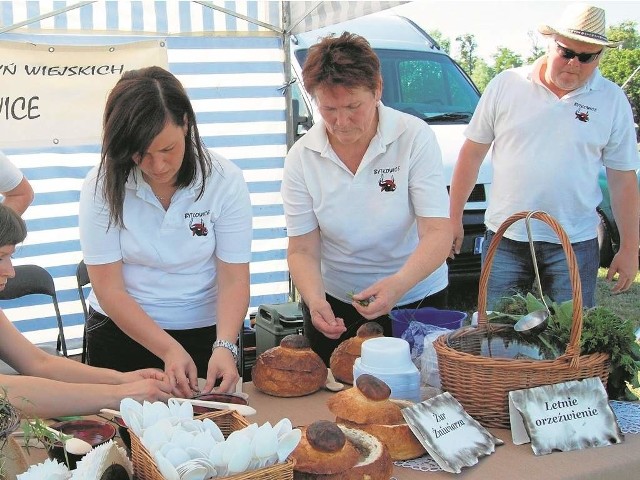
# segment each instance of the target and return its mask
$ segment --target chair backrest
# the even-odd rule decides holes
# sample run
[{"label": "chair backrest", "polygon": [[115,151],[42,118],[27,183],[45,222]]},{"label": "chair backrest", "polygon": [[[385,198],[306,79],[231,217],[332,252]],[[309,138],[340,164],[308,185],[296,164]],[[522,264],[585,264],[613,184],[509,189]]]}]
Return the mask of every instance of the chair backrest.
[{"label": "chair backrest", "polygon": [[21,265],[15,267],[15,277],[8,279],[7,283],[3,291],[0,291],[0,300],[5,300],[19,298],[31,294],[45,294],[53,297],[56,296],[55,284],[51,275],[43,268],[37,265]]},{"label": "chair backrest", "polygon": [[0,291],[0,300],[8,300],[23,297],[27,295],[36,294],[47,295],[51,297],[55,311],[59,332],[57,342],[57,350],[62,352],[64,356],[67,356],[67,350],[61,314],[59,309],[57,295],[53,278],[47,270],[37,265],[20,265],[14,267],[15,272],[15,276],[7,280],[4,290]]},{"label": "chair backrest", "polygon": [[88,310],[86,305],[86,301],[84,293],[83,287],[87,286],[90,282],[86,265],[82,259],[77,266],[76,271],[76,276],[78,292],[79,296],[82,306],[85,317],[85,321],[88,316]]},{"label": "chair backrest", "polygon": [[83,288],[90,283],[90,279],[88,275],[87,267],[82,259],[77,266],[76,271],[76,276],[78,293],[81,303],[84,315],[85,321],[83,332],[81,362],[86,364],[86,322],[89,314]]}]

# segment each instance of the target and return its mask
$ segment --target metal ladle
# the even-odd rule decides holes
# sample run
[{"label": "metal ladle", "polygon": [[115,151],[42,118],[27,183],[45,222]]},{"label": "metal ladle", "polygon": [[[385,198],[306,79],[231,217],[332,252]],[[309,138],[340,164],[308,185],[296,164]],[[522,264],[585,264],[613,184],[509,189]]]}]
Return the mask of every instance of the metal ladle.
[{"label": "metal ladle", "polygon": [[534,269],[536,281],[541,300],[545,308],[533,311],[522,317],[518,321],[514,326],[514,330],[524,333],[533,334],[538,334],[546,329],[550,312],[549,308],[545,301],[540,279],[534,245],[530,227],[530,219],[536,212],[529,212],[525,219],[529,243]]}]

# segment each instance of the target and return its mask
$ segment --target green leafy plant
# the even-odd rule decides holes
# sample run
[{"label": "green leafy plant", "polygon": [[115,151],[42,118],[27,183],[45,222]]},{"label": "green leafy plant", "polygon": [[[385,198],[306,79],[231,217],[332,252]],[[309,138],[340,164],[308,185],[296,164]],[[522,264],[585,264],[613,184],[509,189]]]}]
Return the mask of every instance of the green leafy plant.
[{"label": "green leafy plant", "polygon": [[[29,449],[32,441],[39,442],[45,445],[52,445],[56,442],[64,442],[73,436],[57,432],[49,428],[43,420],[39,418],[30,419],[17,408],[12,405],[7,397],[6,390],[3,388],[0,394],[0,450],[3,449],[9,435],[20,426],[23,433],[25,450],[29,453]],[[0,479],[4,479],[5,473],[5,458],[0,455]],[[65,458],[67,454],[65,449]]]},{"label": "green leafy plant", "polygon": [[[611,364],[607,387],[607,393],[611,399],[622,399],[635,400],[626,384],[630,382],[637,382],[637,376],[640,369],[640,347],[636,341],[634,332],[635,328],[634,324],[630,321],[623,319],[606,307],[598,306],[583,311],[583,326],[580,340],[581,354],[584,355],[601,352],[608,353],[611,359]],[[559,303],[547,301],[552,314],[549,318],[549,324],[547,329],[542,335],[561,349],[565,348],[569,341],[572,322],[573,308],[573,301]],[[517,320],[521,315],[545,308],[543,303],[529,292],[526,296],[515,295],[512,300],[507,300],[498,307],[507,309],[504,305],[511,306],[515,304],[526,305],[526,311],[520,311],[516,314],[501,311],[491,316],[494,318],[503,317],[509,317]]]},{"label": "green leafy plant", "polygon": [[634,378],[632,382],[626,382],[626,385],[631,394],[640,399],[640,372],[638,372],[638,375]]},{"label": "green leafy plant", "polygon": [[352,292],[347,292],[347,296],[350,301],[355,301],[362,306],[366,307],[367,306],[372,302],[374,298],[372,297],[362,300],[354,300],[353,296],[357,293],[354,291],[350,291]]},{"label": "green leafy plant", "polygon": [[25,447],[28,450],[31,440],[42,443],[45,445],[52,445],[57,442],[65,443],[69,439],[73,437],[72,435],[67,435],[61,432],[57,432],[48,427],[48,426],[41,418],[35,418],[22,423],[22,428],[24,437]]},{"label": "green leafy plant", "polygon": [[[6,396],[6,392],[3,388],[0,398],[0,451],[4,451],[5,445],[9,436],[18,426],[20,422],[20,415],[18,411],[8,400]],[[5,464],[6,460],[2,454],[0,457],[0,478],[5,478]]]}]

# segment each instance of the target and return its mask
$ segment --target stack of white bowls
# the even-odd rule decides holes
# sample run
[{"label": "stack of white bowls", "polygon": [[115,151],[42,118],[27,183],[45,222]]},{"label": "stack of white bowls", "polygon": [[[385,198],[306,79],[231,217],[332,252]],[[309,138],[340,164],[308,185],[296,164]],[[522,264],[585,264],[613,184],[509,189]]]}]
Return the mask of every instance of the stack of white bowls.
[{"label": "stack of white bowls", "polygon": [[408,400],[420,403],[421,398],[420,391],[420,373],[411,359],[408,341],[393,337],[377,337],[365,340],[362,344],[361,357],[355,360],[353,369],[354,383],[359,375],[366,373],[374,376],[385,382],[391,389],[391,398]]}]

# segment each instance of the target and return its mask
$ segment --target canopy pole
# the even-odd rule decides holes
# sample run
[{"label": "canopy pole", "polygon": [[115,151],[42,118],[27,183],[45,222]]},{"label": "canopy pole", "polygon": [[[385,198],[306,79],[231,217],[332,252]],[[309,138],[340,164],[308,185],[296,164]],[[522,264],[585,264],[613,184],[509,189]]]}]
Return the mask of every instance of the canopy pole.
[{"label": "canopy pole", "polygon": [[53,17],[71,10],[77,9],[96,2],[96,0],[88,1],[80,2],[76,4],[61,8],[48,13],[37,16],[15,24],[0,29],[0,34],[2,34],[22,27],[39,21],[48,18]]}]

